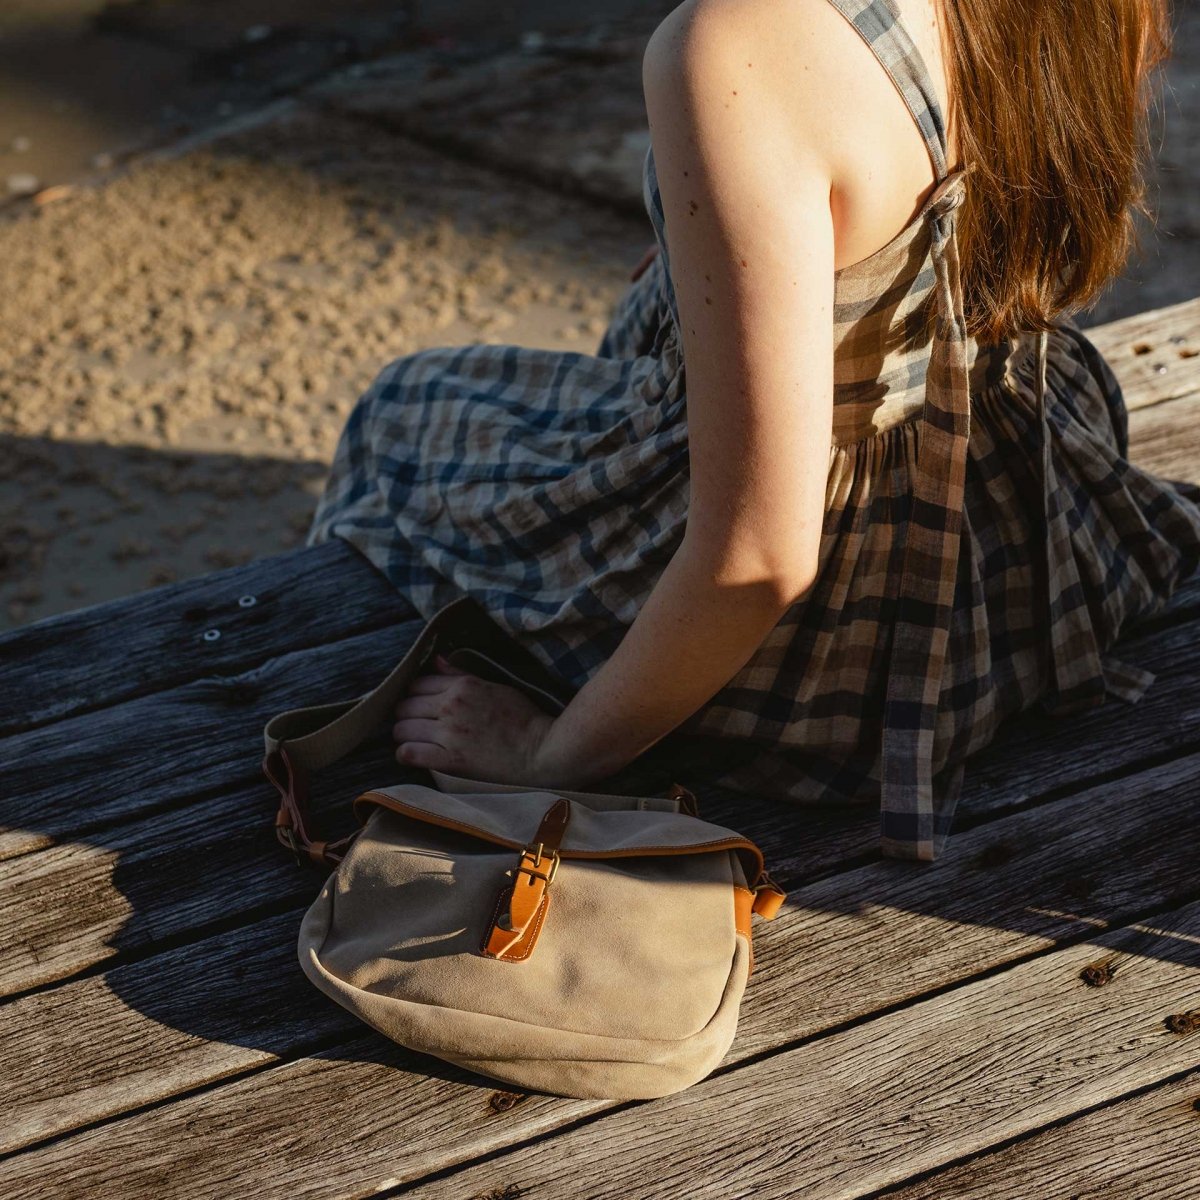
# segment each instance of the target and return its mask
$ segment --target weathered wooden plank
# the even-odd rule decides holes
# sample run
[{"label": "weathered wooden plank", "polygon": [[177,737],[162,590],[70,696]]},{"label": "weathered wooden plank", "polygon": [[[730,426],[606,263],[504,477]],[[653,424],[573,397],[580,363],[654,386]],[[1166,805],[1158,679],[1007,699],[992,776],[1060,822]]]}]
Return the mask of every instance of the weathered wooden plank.
[{"label": "weathered wooden plank", "polygon": [[[0,691],[0,734],[14,732],[173,687],[201,677],[245,671],[273,656],[414,618],[411,605],[344,542],[339,541],[274,557],[40,621],[0,636],[3,687]],[[210,629],[221,633],[217,640],[204,640]]]},{"label": "weathered wooden plank", "polygon": [[[273,830],[277,796],[265,779],[170,811],[93,834],[86,842],[68,842],[10,860],[0,878],[0,995],[9,995],[61,979],[115,957],[137,955],[185,937],[194,941],[215,925],[249,920],[261,911],[308,903],[320,881],[320,867],[298,863],[278,843]],[[320,777],[321,802],[314,807],[315,827],[334,837],[354,828],[349,802],[373,780],[404,778],[386,743],[368,748]]]},{"label": "weathered wooden plank", "polygon": [[954,850],[926,869],[888,860],[845,872],[790,893],[786,912],[755,930],[758,959],[749,1003],[770,1020],[745,1023],[738,1034],[739,1057],[768,1052],[784,1040],[807,1038],[979,973],[1070,941],[1199,895],[1200,832],[1188,828],[1200,823],[1200,754],[1194,754],[1046,806],[1018,813],[957,837]]},{"label": "weathered wooden plank", "polygon": [[1085,1114],[1070,1121],[1020,1141],[1007,1148],[945,1170],[920,1183],[887,1193],[889,1200],[1027,1200],[1031,1197],[1070,1197],[1074,1200],[1099,1200],[1116,1196],[1123,1200],[1194,1200],[1200,1180],[1200,1072],[1195,1072],[1134,1097]]},{"label": "weathered wooden plank", "polygon": [[1200,297],[1156,310],[1152,310],[1084,330],[1085,335],[1094,343],[1111,365],[1121,384],[1129,412],[1200,391]]},{"label": "weathered wooden plank", "polygon": [[[1195,1007],[1200,986],[1200,904],[1194,904],[1077,946],[1044,955],[967,986],[705,1081],[683,1093],[626,1109],[410,1192],[421,1199],[475,1195],[516,1183],[529,1195],[571,1196],[580,1163],[604,1163],[604,1171],[589,1176],[588,1197],[654,1200],[701,1194],[793,1198],[802,1179],[804,1194],[834,1200],[859,1197],[1187,1070],[1196,1064],[1196,1036],[1169,1031],[1168,1015]],[[1099,955],[1119,962],[1111,983],[1089,988],[1078,976]]]},{"label": "weathered wooden plank", "polygon": [[108,823],[179,805],[211,789],[232,787],[258,776],[263,723],[279,710],[358,695],[375,682],[403,655],[422,626],[417,620],[281,656],[236,676],[202,678],[174,689],[62,721],[0,740],[0,794],[4,795],[5,830],[0,835],[0,858],[23,853],[58,839],[84,837]]},{"label": "weathered wooden plank", "polygon": [[1000,730],[993,742],[969,760],[965,789],[969,789],[971,815],[1028,801],[1035,797],[1074,786],[1082,779],[1096,779],[1130,771],[1136,764],[1195,745],[1200,728],[1200,707],[1195,698],[1196,661],[1186,657],[1198,638],[1191,622],[1120,642],[1116,651],[1123,660],[1155,670],[1157,678],[1135,706],[1110,696],[1101,707],[1072,716],[1050,717],[1032,711],[1021,714]]},{"label": "weathered wooden plank", "polygon": [[[255,781],[143,818],[91,833],[86,839],[52,846],[10,862],[0,880],[0,995],[55,981],[119,955],[143,953],[167,939],[198,936],[207,926],[257,912],[264,905],[300,900],[310,887],[311,874],[283,855],[273,837],[274,794],[265,781]],[[877,816],[789,811],[724,795],[705,804],[706,813],[756,837],[781,880],[810,879],[876,853]],[[1091,728],[1105,748],[1092,765],[1117,770],[1146,753],[1195,743],[1198,715],[1191,695],[1200,666],[1200,637],[1193,625],[1158,632],[1153,639],[1155,664],[1169,664],[1170,670],[1143,701],[1136,723],[1121,705],[1105,706],[1102,724]],[[1029,719],[1024,737],[989,751],[969,778],[962,809],[965,822],[975,821],[1027,801],[1037,790],[1079,781],[1087,764],[1068,751],[1074,736],[1071,725]],[[326,808],[335,810],[326,825],[339,832],[352,826],[347,801],[362,789],[400,774],[389,754],[386,740],[326,774],[318,783]],[[1144,723],[1156,729],[1162,740],[1149,742],[1139,731]],[[947,853],[959,854],[956,837]]]},{"label": "weathered wooden plank", "polygon": [[[889,861],[796,890],[780,918],[756,927],[758,963],[727,1065],[845,1024],[857,1018],[1091,933],[1133,913],[1164,907],[1199,887],[1193,866],[1200,855],[1200,824],[1195,819],[1200,770],[1200,753],[1149,772],[1141,782],[1142,805],[1130,805],[1127,780],[1102,786],[1045,810],[1017,814],[962,836],[958,853],[925,870]],[[151,959],[17,1000],[0,1010],[0,1038],[9,1049],[11,1107],[20,1114],[0,1136],[0,1150],[19,1146],[261,1066],[275,1056],[299,1054],[316,1036],[354,1029],[353,1023],[297,1020],[323,999],[301,976],[293,958],[299,911],[162,953]],[[455,1129],[455,1155],[471,1157],[494,1142],[473,1143],[483,1099],[476,1088],[432,1083],[423,1076],[438,1061],[410,1055],[404,1077],[394,1079],[383,1103],[442,1115],[407,1132],[404,1155],[388,1168],[409,1180],[447,1163],[446,1129]],[[577,1117],[580,1107],[544,1098],[514,1118],[510,1138],[529,1136],[525,1112],[545,1122],[545,1105]],[[228,1012],[241,987],[253,992],[249,1018],[241,1024]],[[114,1056],[111,1047],[135,1043],[142,1048],[136,1065]],[[359,1105],[355,1112],[374,1129],[379,1115]]]},{"label": "weathered wooden plank", "polygon": [[300,976],[295,947],[300,914],[294,911],[260,921],[249,936],[240,929],[108,971],[104,977],[82,980],[12,1002],[0,1010],[0,1018],[14,1040],[10,1048],[22,1067],[6,1083],[6,1120],[0,1134],[0,1153],[193,1086],[196,1081],[214,1082],[305,1048],[316,1049],[334,1033],[349,1041],[363,1029]]},{"label": "weathered wooden plank", "polygon": [[1200,389],[1192,394],[1131,412],[1129,418],[1130,448],[1129,458],[1134,464],[1168,479],[1185,480],[1200,485]]},{"label": "weathered wooden plank", "polygon": [[[759,1195],[792,1195],[797,1176],[818,1196],[856,1196],[1176,1074],[1195,1063],[1189,1037],[1168,1031],[1163,1018],[1194,1003],[1200,955],[1200,906],[1193,905],[1146,924],[1025,962],[1005,972],[832,1036],[716,1076],[676,1096],[622,1110],[556,1137],[550,1154],[542,1143],[436,1183],[425,1196],[466,1195],[517,1181],[542,1196],[576,1195],[578,1162],[606,1162],[605,1178],[591,1177],[588,1195],[656,1197],[692,1194],[699,1180],[732,1178]],[[102,1187],[106,1197],[145,1196],[168,1168],[188,1178],[191,1197],[220,1196],[235,1176],[259,1195],[359,1196],[408,1182],[427,1170],[495,1151],[517,1132],[524,1139],[605,1109],[604,1104],[530,1096],[507,1115],[490,1111],[485,1093],[460,1088],[450,1072],[462,1111],[449,1114],[435,1085],[411,1093],[396,1077],[405,1056],[393,1047],[358,1042],[119,1120],[8,1159],[0,1168],[6,1194],[25,1197],[50,1176],[63,1200]],[[1118,972],[1104,989],[1086,987],[1078,975],[1098,954],[1119,960]],[[327,1135],[335,1119],[342,1136]]]}]

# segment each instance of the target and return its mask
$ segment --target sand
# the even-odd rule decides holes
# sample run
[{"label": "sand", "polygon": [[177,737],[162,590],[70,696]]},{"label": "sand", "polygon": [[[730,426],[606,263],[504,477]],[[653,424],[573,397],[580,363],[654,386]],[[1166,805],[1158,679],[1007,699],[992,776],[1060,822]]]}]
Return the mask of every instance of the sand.
[{"label": "sand", "polygon": [[[613,7],[639,10],[633,21],[543,35],[525,21],[555,7],[539,0],[508,16],[507,42],[469,38],[481,1],[458,0],[459,25],[425,33],[399,53],[379,0],[355,0],[343,17],[357,21],[356,62],[347,67],[338,24],[258,40],[247,58],[242,17],[280,20],[282,0],[252,0],[231,23],[196,24],[216,9],[183,1],[119,6],[127,59],[136,40],[151,89],[171,83],[169,114],[141,124],[136,85],[130,118],[102,89],[36,124],[29,92],[0,136],[0,172],[34,175],[33,195],[9,200],[0,226],[0,629],[301,545],[343,422],[357,398],[388,361],[426,347],[492,341],[592,353],[652,233],[640,203],[639,167],[647,136],[639,96],[638,41],[656,21],[651,7],[612,0]],[[1200,213],[1194,189],[1200,170],[1200,12],[1179,13],[1177,55],[1163,104],[1152,200],[1160,213],[1158,234],[1082,325],[1190,297],[1200,292]],[[22,1],[0,19],[0,47],[21,4],[80,39],[85,22],[114,7],[97,0]],[[191,72],[201,51],[228,64],[227,78]]]}]

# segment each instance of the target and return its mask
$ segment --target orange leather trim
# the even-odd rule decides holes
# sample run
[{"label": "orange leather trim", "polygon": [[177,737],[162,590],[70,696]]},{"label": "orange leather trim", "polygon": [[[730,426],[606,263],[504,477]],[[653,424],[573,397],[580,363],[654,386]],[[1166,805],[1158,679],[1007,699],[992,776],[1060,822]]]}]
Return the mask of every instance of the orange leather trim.
[{"label": "orange leather trim", "polygon": [[750,953],[748,976],[753,970],[753,942],[751,926],[752,907],[755,899],[755,893],[750,890],[734,884],[735,932],[745,935]]},{"label": "orange leather trim", "polygon": [[498,898],[481,951],[486,955],[507,961],[517,961],[527,958],[532,951],[545,918],[549,896],[543,889],[540,903],[534,917],[517,940],[513,942],[513,934],[498,927],[497,922],[510,901],[512,890],[511,886],[502,890]]},{"label": "orange leather trim", "polygon": [[746,933],[747,937],[752,936],[751,929],[751,919],[752,907],[755,897],[753,891],[734,884],[735,920],[735,927],[738,932]]},{"label": "orange leather trim", "polygon": [[531,953],[544,920],[549,898],[550,875],[557,870],[556,852],[570,818],[571,808],[567,799],[559,798],[545,812],[530,846],[524,848],[517,868],[512,871],[513,882],[504,892],[493,916],[484,944],[484,953],[497,957],[524,959]]},{"label": "orange leather trim", "polygon": [[772,919],[778,914],[785,898],[784,894],[762,887],[755,895],[752,907],[752,911],[767,919]]},{"label": "orange leather trim", "polygon": [[547,881],[540,877],[550,870],[552,859],[546,854],[542,854],[540,864],[533,853],[526,851],[522,855],[518,868],[514,873],[514,882],[509,890],[510,898],[507,920],[509,932],[526,928],[542,906],[547,890]]}]

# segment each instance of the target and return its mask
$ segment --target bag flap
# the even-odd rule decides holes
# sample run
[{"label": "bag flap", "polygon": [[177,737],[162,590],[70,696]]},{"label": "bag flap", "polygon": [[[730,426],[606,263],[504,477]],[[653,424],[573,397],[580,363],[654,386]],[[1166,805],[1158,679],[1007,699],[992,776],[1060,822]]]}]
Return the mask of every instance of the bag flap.
[{"label": "bag flap", "polygon": [[[520,850],[532,841],[548,808],[565,796],[572,810],[558,850],[563,858],[608,858],[662,854],[679,854],[734,850],[748,856],[748,879],[757,879],[764,867],[761,852],[753,842],[729,829],[680,812],[624,807],[601,810],[558,790],[495,790],[449,793],[412,783],[368,791],[354,801],[356,819],[365,824],[372,808],[381,807],[410,818],[469,834],[491,843]],[[635,798],[612,798],[626,801],[636,803]]]}]

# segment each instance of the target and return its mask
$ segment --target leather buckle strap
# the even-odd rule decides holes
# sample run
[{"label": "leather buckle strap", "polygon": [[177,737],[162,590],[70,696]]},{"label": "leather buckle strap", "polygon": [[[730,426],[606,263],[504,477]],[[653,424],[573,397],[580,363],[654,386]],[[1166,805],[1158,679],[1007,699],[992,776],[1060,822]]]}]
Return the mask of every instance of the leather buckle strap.
[{"label": "leather buckle strap", "polygon": [[545,813],[533,840],[523,848],[518,865],[506,872],[513,882],[500,893],[480,950],[487,956],[510,960],[526,959],[532,951],[545,918],[549,899],[549,888],[556,875],[561,861],[558,848],[570,817],[570,801],[560,797]]},{"label": "leather buckle strap", "polygon": [[[530,846],[524,848],[520,865],[511,873],[515,875],[524,873],[542,880],[547,888],[555,877],[561,860],[559,852],[555,849],[549,853],[550,865],[548,871],[541,871],[537,869],[542,863],[543,858],[547,857],[544,852],[544,846],[543,842],[538,842],[536,847]],[[526,861],[532,854],[533,862],[527,865]]]}]

